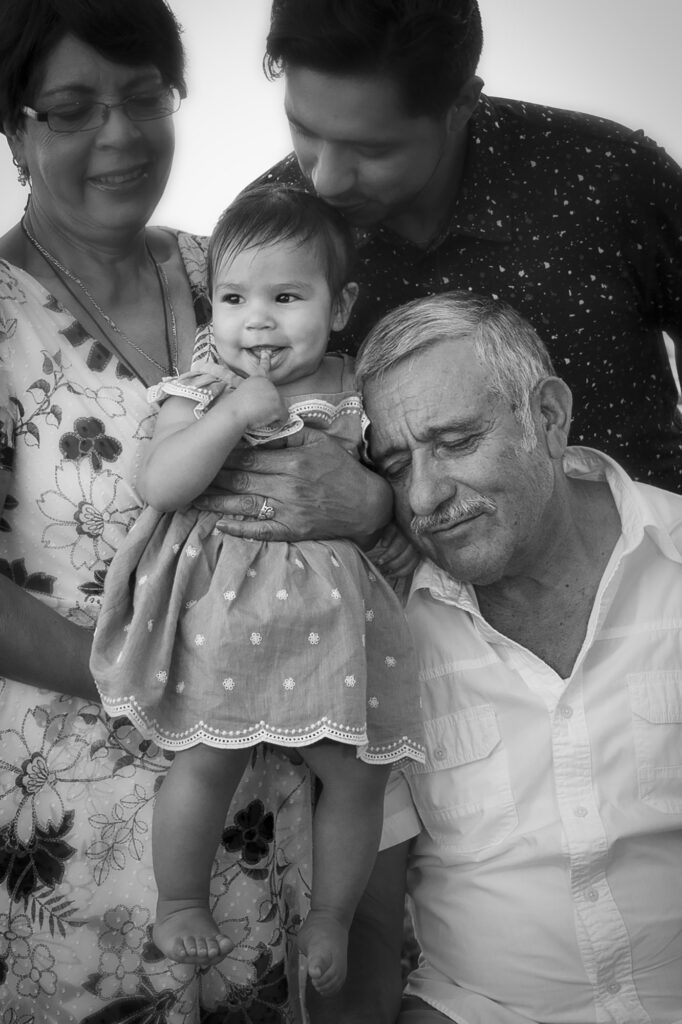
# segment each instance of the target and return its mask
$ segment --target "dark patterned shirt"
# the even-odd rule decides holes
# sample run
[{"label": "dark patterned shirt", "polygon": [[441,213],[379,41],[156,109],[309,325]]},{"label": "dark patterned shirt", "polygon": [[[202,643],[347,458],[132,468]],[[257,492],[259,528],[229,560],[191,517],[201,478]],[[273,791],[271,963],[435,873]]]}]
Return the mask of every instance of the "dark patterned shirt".
[{"label": "dark patterned shirt", "polygon": [[[358,234],[360,295],[346,330],[333,336],[332,348],[354,354],[368,330],[384,312],[411,299],[455,288],[500,296],[530,321],[549,348],[558,374],[569,384],[575,400],[570,443],[599,447],[620,462],[634,478],[682,492],[682,420],[677,409],[677,390],[662,336],[665,331],[676,345],[678,368],[682,357],[682,170],[646,136],[596,117],[509,100],[483,97],[471,121],[466,167],[448,229],[425,250],[382,227]],[[291,154],[259,179],[302,182],[302,175]]]}]

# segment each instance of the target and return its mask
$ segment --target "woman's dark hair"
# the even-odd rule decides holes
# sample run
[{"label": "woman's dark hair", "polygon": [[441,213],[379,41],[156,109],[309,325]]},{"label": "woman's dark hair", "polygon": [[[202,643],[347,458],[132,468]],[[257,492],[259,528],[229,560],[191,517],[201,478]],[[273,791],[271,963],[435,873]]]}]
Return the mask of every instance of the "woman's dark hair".
[{"label": "woman's dark hair", "polygon": [[314,195],[300,188],[278,183],[251,186],[240,193],[221,215],[211,236],[208,247],[209,291],[217,268],[226,259],[232,259],[247,248],[287,241],[303,244],[310,242],[316,245],[332,295],[335,299],[352,278],[356,254],[352,233],[347,223],[339,212]]},{"label": "woman's dark hair", "polygon": [[277,78],[290,67],[300,67],[335,75],[357,74],[389,77],[400,87],[406,111],[413,115],[439,116],[451,106],[463,84],[474,74],[480,57],[483,38],[478,0],[273,0],[270,30],[267,40],[264,70],[269,78]]},{"label": "woman's dark hair", "polygon": [[21,106],[32,105],[33,98],[40,85],[47,59],[64,36],[73,35],[112,62],[132,66],[150,64],[158,69],[166,85],[177,88],[182,96],[186,95],[185,59],[180,26],[165,0],[0,0],[0,125],[13,132],[22,120]]}]

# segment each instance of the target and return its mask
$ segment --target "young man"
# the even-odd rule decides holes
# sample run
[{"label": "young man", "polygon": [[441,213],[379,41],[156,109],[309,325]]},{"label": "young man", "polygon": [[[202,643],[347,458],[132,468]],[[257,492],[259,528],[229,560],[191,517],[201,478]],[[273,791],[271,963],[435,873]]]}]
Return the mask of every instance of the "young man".
[{"label": "young man", "polygon": [[[531,326],[505,304],[465,292],[418,300],[387,315],[370,334],[356,367],[371,424],[370,453],[393,487],[397,520],[423,556],[406,605],[421,662],[420,682],[427,740],[427,765],[402,770],[386,801],[383,846],[351,940],[351,972],[341,1001],[318,1009],[315,1024],[437,1024],[557,1024],[611,1021],[615,1024],[679,1024],[682,1005],[682,633],[679,610],[682,581],[682,496],[633,482],[614,461],[597,451],[567,446],[572,398]],[[424,959],[409,978],[401,1012],[400,917],[406,883]]]},{"label": "young man", "polygon": [[665,331],[679,348],[682,335],[682,171],[644,135],[587,115],[480,95],[482,83],[475,73],[483,41],[476,0],[274,0],[265,62],[270,75],[285,75],[285,104],[295,151],[260,180],[299,181],[339,208],[358,231],[360,299],[337,345],[353,353],[379,316],[409,299],[458,287],[501,297],[520,310],[540,332],[577,399],[572,441],[599,446],[614,456],[637,478],[682,491],[682,423],[677,407],[677,391],[662,338]]}]

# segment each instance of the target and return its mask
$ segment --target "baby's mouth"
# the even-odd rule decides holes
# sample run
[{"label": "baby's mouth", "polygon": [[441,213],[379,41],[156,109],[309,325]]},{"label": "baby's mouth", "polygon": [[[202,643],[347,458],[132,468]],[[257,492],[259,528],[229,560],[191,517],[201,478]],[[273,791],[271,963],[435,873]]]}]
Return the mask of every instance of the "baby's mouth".
[{"label": "baby's mouth", "polygon": [[256,346],[250,349],[250,351],[259,361],[263,356],[268,355],[271,359],[279,350],[279,348],[267,345],[259,345],[261,346]]},{"label": "baby's mouth", "polygon": [[268,345],[257,345],[248,350],[249,357],[253,359],[256,365],[255,372],[267,375],[282,362],[284,349],[280,347]]}]

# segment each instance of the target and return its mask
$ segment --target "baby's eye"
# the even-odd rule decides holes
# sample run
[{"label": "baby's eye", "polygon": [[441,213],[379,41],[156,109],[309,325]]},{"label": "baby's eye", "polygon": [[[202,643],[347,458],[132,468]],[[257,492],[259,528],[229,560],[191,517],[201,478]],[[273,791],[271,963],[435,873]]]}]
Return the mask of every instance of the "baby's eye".
[{"label": "baby's eye", "polygon": [[291,303],[300,297],[293,293],[285,293],[279,293],[276,297],[276,302],[279,303],[284,304]]},{"label": "baby's eye", "polygon": [[220,302],[233,305],[236,305],[243,301],[242,296],[236,293],[225,293],[220,296]]}]

